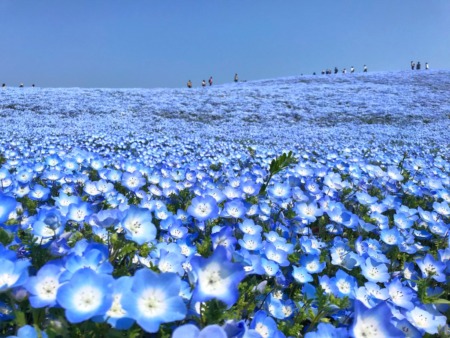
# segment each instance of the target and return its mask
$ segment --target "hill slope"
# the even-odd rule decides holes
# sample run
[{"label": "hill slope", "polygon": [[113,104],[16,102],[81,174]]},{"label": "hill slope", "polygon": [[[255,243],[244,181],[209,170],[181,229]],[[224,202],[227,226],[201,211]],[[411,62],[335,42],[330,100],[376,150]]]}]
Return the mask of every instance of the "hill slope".
[{"label": "hill slope", "polygon": [[423,144],[448,147],[450,124],[450,71],[430,71],[412,72],[400,72],[293,77],[190,89],[82,89],[8,88],[0,92],[1,138],[5,143],[13,139],[40,139],[55,136],[67,143],[64,136],[74,139],[79,135],[83,141],[94,135],[111,145],[126,141],[129,135],[149,137],[155,140],[167,138],[183,138],[188,143],[194,140],[219,140],[267,145],[278,149],[295,144],[307,147],[337,144],[341,146],[354,145],[366,146],[375,140],[383,144]]}]

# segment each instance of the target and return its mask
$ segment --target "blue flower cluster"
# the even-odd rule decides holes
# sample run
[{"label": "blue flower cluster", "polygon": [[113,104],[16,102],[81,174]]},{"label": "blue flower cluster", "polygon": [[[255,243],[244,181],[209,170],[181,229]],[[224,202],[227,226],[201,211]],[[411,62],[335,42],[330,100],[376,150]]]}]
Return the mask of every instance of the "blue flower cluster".
[{"label": "blue flower cluster", "polygon": [[[89,135],[72,126],[70,138],[63,127],[66,121],[52,131],[49,127],[37,129],[35,138],[21,130],[22,140],[3,134],[0,144],[0,335],[15,337],[61,336],[82,337],[87,332],[94,336],[111,336],[124,330],[135,336],[148,332],[164,337],[376,337],[417,337],[450,333],[447,319],[450,313],[450,150],[448,142],[436,147],[447,136],[433,131],[448,127],[450,122],[429,123],[426,136],[416,135],[407,126],[396,142],[392,127],[372,127],[372,136],[365,135],[368,126],[335,136],[343,143],[337,144],[323,135],[320,144],[300,143],[295,132],[281,140],[281,134],[256,138],[255,144],[245,139],[243,128],[215,140],[202,137],[219,131],[220,127],[193,120],[183,139],[172,128],[149,135]],[[87,126],[90,114],[102,113],[101,106],[87,100],[70,109],[71,124]],[[227,90],[219,88],[209,100],[211,105]],[[323,133],[336,133],[340,129],[326,126]],[[130,91],[136,103],[140,98],[139,91]],[[148,121],[143,117],[139,125],[143,128]],[[257,91],[250,83],[244,90]],[[182,99],[172,104],[184,106]],[[292,150],[292,156],[280,155]],[[135,113],[138,105],[128,108]],[[112,119],[107,126],[114,130]]]}]

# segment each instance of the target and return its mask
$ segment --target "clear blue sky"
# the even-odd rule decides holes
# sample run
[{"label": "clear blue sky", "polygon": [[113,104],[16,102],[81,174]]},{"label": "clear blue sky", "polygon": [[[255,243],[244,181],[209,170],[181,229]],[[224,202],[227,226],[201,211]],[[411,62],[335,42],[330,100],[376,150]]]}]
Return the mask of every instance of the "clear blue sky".
[{"label": "clear blue sky", "polygon": [[371,71],[407,69],[411,60],[429,63],[432,69],[450,69],[450,0],[310,0],[306,1],[294,0],[103,0],[0,0],[0,82],[13,86],[23,82],[26,86],[32,83],[45,87],[184,87],[189,78],[197,86],[212,75],[216,83],[231,82],[236,71],[242,81],[314,73],[328,67],[349,68],[353,65],[359,71],[365,63]]}]

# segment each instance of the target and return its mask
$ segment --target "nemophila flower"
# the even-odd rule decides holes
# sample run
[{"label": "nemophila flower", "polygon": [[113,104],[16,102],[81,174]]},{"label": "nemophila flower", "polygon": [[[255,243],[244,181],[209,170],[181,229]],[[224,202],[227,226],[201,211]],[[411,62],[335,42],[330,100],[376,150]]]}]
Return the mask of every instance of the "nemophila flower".
[{"label": "nemophila flower", "polygon": [[355,306],[354,321],[350,331],[350,335],[355,338],[372,337],[378,337],[403,338],[404,334],[400,330],[396,328],[390,320],[392,317],[391,311],[384,301],[370,309],[366,308],[362,303],[355,299]]},{"label": "nemophila flower", "polygon": [[206,195],[208,196],[200,197],[200,196],[193,198],[190,205],[187,210],[188,214],[192,216],[199,221],[205,221],[209,220],[214,219],[218,216],[219,210],[216,200],[212,196]]},{"label": "nemophila flower", "polygon": [[59,264],[52,264],[50,263],[43,266],[38,272],[36,276],[30,277],[24,286],[29,293],[29,300],[32,307],[36,308],[40,308],[48,306],[53,307],[56,303],[56,297],[58,289],[60,285],[59,278],[63,270],[62,266]]},{"label": "nemophila flower", "polygon": [[357,192],[355,195],[356,198],[358,202],[364,205],[369,205],[373,204],[377,202],[378,198],[370,195],[368,193],[362,192]]},{"label": "nemophila flower", "polygon": [[41,330],[37,331],[35,327],[28,325],[26,325],[18,329],[17,334],[18,335],[12,336],[7,336],[7,338],[48,338],[48,337],[47,333]]},{"label": "nemophila flower", "polygon": [[131,172],[133,173],[128,172],[124,172],[121,179],[121,183],[123,186],[131,191],[135,192],[137,191],[146,184],[146,180],[145,179],[140,172],[136,170],[137,171]]},{"label": "nemophila flower", "polygon": [[225,204],[221,213],[222,218],[223,217],[229,217],[234,218],[236,219],[241,218],[245,215],[246,209],[244,203],[239,199],[235,199],[233,200],[225,203]]},{"label": "nemophila flower", "polygon": [[306,220],[308,224],[313,222],[316,221],[316,218],[323,215],[323,211],[319,208],[315,202],[311,203],[296,203],[294,207],[294,211],[296,212],[298,218],[303,219],[301,220]]},{"label": "nemophila flower", "polygon": [[252,234],[247,234],[244,234],[243,238],[238,240],[239,245],[243,248],[250,251],[259,250],[262,246],[262,239],[260,234],[251,235]]},{"label": "nemophila flower", "polygon": [[324,262],[320,263],[320,257],[317,255],[304,255],[300,258],[300,262],[301,266],[305,267],[309,274],[319,273],[323,271],[326,265],[326,263]]},{"label": "nemophila flower", "polygon": [[0,223],[4,223],[5,222],[9,219],[9,215],[15,210],[17,205],[17,201],[14,198],[4,194],[0,192]]},{"label": "nemophila flower", "polygon": [[407,320],[405,319],[401,319],[403,320],[394,320],[394,323],[395,327],[402,331],[406,338],[419,338],[423,337],[419,330],[415,327]]},{"label": "nemophila flower", "polygon": [[87,202],[80,202],[76,204],[70,204],[68,209],[67,218],[74,221],[79,222],[84,222],[85,219],[93,213],[93,209],[91,204]]},{"label": "nemophila flower", "polygon": [[287,258],[287,254],[285,251],[276,249],[276,248],[271,242],[265,244],[264,253],[267,258],[277,263],[278,265],[283,266],[287,266],[290,264]]},{"label": "nemophila flower", "polygon": [[126,233],[125,237],[128,239],[133,241],[140,245],[153,240],[156,238],[157,231],[155,226],[152,222],[152,218],[150,210],[140,208],[135,206],[130,206],[130,208],[126,211],[124,216],[119,225],[124,229]]},{"label": "nemophila flower", "polygon": [[206,326],[201,330],[192,324],[186,324],[176,328],[173,333],[171,338],[208,338],[212,337],[217,338],[227,338],[229,337],[224,329],[218,325],[214,324]]},{"label": "nemophila flower", "polygon": [[28,195],[30,199],[37,201],[46,201],[48,198],[50,194],[50,189],[46,187],[44,187],[38,184],[35,184],[32,188]]},{"label": "nemophila flower", "polygon": [[397,245],[403,241],[403,237],[402,236],[397,229],[395,227],[391,229],[385,229],[380,232],[380,239],[385,243],[389,245]]},{"label": "nemophila flower", "polygon": [[270,196],[275,199],[281,200],[290,198],[291,194],[291,190],[289,184],[283,183],[275,183],[275,184],[267,189],[269,196]]},{"label": "nemophila flower", "polygon": [[401,173],[398,168],[393,166],[389,166],[387,172],[388,177],[392,180],[395,181],[403,181],[404,177],[401,174]]},{"label": "nemophila flower", "polygon": [[93,214],[89,217],[89,224],[97,226],[103,228],[107,228],[112,227],[117,225],[122,217],[122,213],[120,210],[116,209],[106,209]]},{"label": "nemophila flower", "polygon": [[196,279],[196,283],[193,295],[193,302],[205,302],[212,299],[217,299],[223,302],[230,308],[238,298],[238,285],[245,276],[245,273],[242,265],[238,263],[233,263],[228,260],[226,249],[219,245],[210,257],[206,259],[195,255],[191,260],[192,271]]},{"label": "nemophila flower", "polygon": [[57,301],[65,310],[66,319],[71,323],[78,323],[89,319],[93,317],[105,314],[112,305],[113,299],[111,294],[113,279],[110,275],[98,274],[89,268],[84,268],[75,272],[68,282],[60,286],[57,292]]},{"label": "nemophila flower", "polygon": [[181,276],[183,276],[185,272],[183,268],[183,264],[187,259],[181,253],[169,252],[165,250],[160,250],[160,256],[158,262],[158,269],[162,272],[171,272],[176,273]]},{"label": "nemophila flower", "polygon": [[164,273],[158,274],[148,269],[141,269],[135,273],[130,291],[123,294],[121,301],[122,306],[129,316],[137,322],[145,331],[153,333],[158,331],[161,324],[184,319],[187,312],[186,306],[179,294],[180,293],[181,281],[180,277],[173,273]]},{"label": "nemophila flower", "polygon": [[279,265],[275,262],[264,258],[261,258],[261,265],[265,272],[268,276],[275,276],[279,270],[280,269]]},{"label": "nemophila flower", "polygon": [[234,233],[232,228],[228,226],[225,226],[219,231],[212,234],[211,237],[213,245],[213,249],[217,249],[217,246],[222,246],[227,249],[231,252],[234,251],[234,247],[237,242],[236,238],[234,237]]},{"label": "nemophila flower", "polygon": [[184,237],[188,232],[189,231],[187,227],[185,227],[180,224],[175,224],[171,226],[170,226],[168,230],[171,237],[175,239],[180,239]]},{"label": "nemophila flower", "polygon": [[29,260],[23,259],[18,260],[12,257],[8,258],[9,255],[0,257],[0,293],[8,290],[11,288],[21,286],[27,281],[29,275],[28,272],[28,268],[31,264]]},{"label": "nemophila flower", "polygon": [[278,319],[286,319],[294,315],[296,311],[296,305],[292,300],[288,299],[284,299],[282,294],[281,297],[279,297],[273,293],[270,293],[266,300],[265,304],[266,308],[272,316]]},{"label": "nemophila flower", "polygon": [[348,332],[347,328],[343,327],[337,328],[331,324],[327,323],[319,323],[317,327],[317,331],[313,332],[309,332],[305,334],[304,338],[339,338],[346,337],[348,336]]},{"label": "nemophila flower", "polygon": [[367,280],[373,282],[379,282],[383,283],[389,281],[390,277],[387,266],[384,264],[377,262],[370,257],[368,257],[361,265],[362,273]]},{"label": "nemophila flower", "polygon": [[446,268],[446,264],[437,260],[435,260],[433,256],[428,253],[424,258],[418,259],[417,258],[416,262],[420,269],[424,278],[430,277],[439,282],[445,282],[446,278],[446,275],[444,271]]},{"label": "nemophila flower", "polygon": [[304,266],[298,267],[293,265],[292,267],[292,269],[293,267],[292,276],[297,282],[302,284],[310,282],[314,281],[313,280],[313,278]]},{"label": "nemophila flower", "polygon": [[450,216],[450,207],[448,203],[447,202],[443,202],[439,203],[438,202],[434,202],[433,205],[433,209],[439,214],[446,217]]},{"label": "nemophila flower", "polygon": [[112,273],[113,269],[112,265],[109,261],[108,253],[98,248],[93,247],[88,249],[82,253],[72,253],[67,256],[65,264],[66,271],[63,272],[60,278],[61,281],[65,281],[69,279],[76,272],[81,269],[85,268],[89,268],[94,271],[101,274],[108,274]]},{"label": "nemophila flower", "polygon": [[266,312],[262,310],[257,312],[253,318],[249,328],[254,330],[258,333],[264,338],[280,338],[285,336],[278,330],[275,320],[272,317],[268,316]]},{"label": "nemophila flower", "polygon": [[402,284],[398,278],[396,278],[386,285],[388,290],[390,299],[392,303],[399,307],[409,310],[413,309],[414,307],[412,300],[414,296],[414,291],[410,288]]},{"label": "nemophila flower", "polygon": [[343,271],[339,269],[336,274],[336,276],[332,278],[332,282],[335,287],[335,289],[337,292],[336,296],[342,298],[346,296],[352,299],[354,296],[356,290],[357,282],[356,284],[356,279],[352,276],[349,275]]},{"label": "nemophila flower", "polygon": [[423,333],[424,332],[431,334],[434,334],[438,333],[438,329],[443,327],[447,324],[447,320],[445,316],[441,315],[437,315],[431,312],[426,309],[419,307],[415,307],[406,313],[406,317],[408,321]]},{"label": "nemophila flower", "polygon": [[58,236],[64,231],[65,220],[59,211],[55,208],[43,208],[40,209],[32,226],[32,231],[35,236],[43,238],[49,238]]},{"label": "nemophila flower", "polygon": [[243,222],[238,224],[241,231],[245,233],[245,234],[254,235],[262,232],[262,227],[259,225],[255,224],[253,220],[251,219],[244,219]]},{"label": "nemophila flower", "polygon": [[33,178],[34,173],[31,169],[27,168],[23,168],[19,170],[18,171],[15,175],[15,180],[21,184],[28,184]]}]

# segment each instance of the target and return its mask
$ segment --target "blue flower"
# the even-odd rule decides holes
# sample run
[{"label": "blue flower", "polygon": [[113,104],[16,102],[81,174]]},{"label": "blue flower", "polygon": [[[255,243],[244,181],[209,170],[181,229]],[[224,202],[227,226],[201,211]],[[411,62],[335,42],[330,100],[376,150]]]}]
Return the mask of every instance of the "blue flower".
[{"label": "blue flower", "polygon": [[62,267],[58,264],[49,264],[51,263],[45,265],[38,271],[37,275],[29,278],[27,282],[24,286],[30,294],[29,299],[31,306],[35,308],[39,308],[47,306],[53,307],[56,303],[57,292],[60,285],[59,278],[62,272]]},{"label": "blue flower", "polygon": [[387,285],[387,287],[391,301],[397,306],[410,310],[414,308],[414,304],[412,303],[412,299],[414,295],[413,290],[408,287],[404,286],[400,281],[400,280],[396,278]]},{"label": "blue flower", "polygon": [[339,338],[346,337],[348,336],[348,332],[346,328],[340,327],[342,328],[337,328],[334,326],[330,324],[326,323],[320,323],[317,327],[317,331],[313,332],[309,332],[303,337],[308,338]]},{"label": "blue flower", "polygon": [[191,324],[185,324],[175,329],[173,333],[172,338],[213,338],[211,337],[218,338],[229,338],[229,337],[224,329],[218,325],[214,324],[206,326],[200,331],[195,325]]},{"label": "blue flower", "polygon": [[34,327],[29,325],[26,325],[17,330],[17,335],[15,336],[9,336],[6,338],[39,338],[37,337],[44,338],[48,338],[48,336],[44,331],[40,331],[38,332]]},{"label": "blue flower", "polygon": [[397,329],[389,319],[392,318],[392,313],[388,306],[383,302],[370,309],[366,308],[362,303],[355,299],[355,306],[354,323],[350,330],[351,336],[357,338],[372,337],[404,338],[404,334],[398,329]]},{"label": "blue flower", "polygon": [[166,273],[158,274],[148,269],[141,269],[135,273],[130,291],[123,294],[121,302],[123,308],[131,318],[135,320],[145,331],[153,333],[158,331],[161,324],[184,319],[187,312],[186,306],[180,296],[181,278],[173,273]]},{"label": "blue flower", "polygon": [[123,173],[121,180],[122,185],[126,188],[133,192],[137,192],[140,188],[146,184],[146,180],[138,170],[137,170],[132,173],[126,172]]},{"label": "blue flower", "polygon": [[435,260],[433,256],[428,253],[424,258],[415,260],[420,269],[424,278],[430,277],[439,282],[445,282],[446,278],[446,274],[443,272],[446,268],[446,264],[442,262]]},{"label": "blue flower", "polygon": [[16,208],[17,203],[15,199],[0,192],[0,223],[3,223],[7,221],[11,212],[15,210]]},{"label": "blue flower", "polygon": [[445,316],[441,315],[436,315],[427,310],[420,307],[416,307],[406,313],[406,317],[410,323],[414,325],[418,329],[422,332],[425,332],[430,334],[434,334],[438,333],[438,329],[443,327],[447,324],[447,320]]},{"label": "blue flower", "polygon": [[238,285],[245,276],[245,273],[242,265],[238,263],[233,263],[228,260],[226,248],[218,246],[210,257],[206,259],[202,257],[195,256],[191,260],[192,271],[196,278],[196,284],[193,295],[193,302],[205,302],[212,299],[217,299],[223,302],[230,307],[238,300]]},{"label": "blue flower", "polygon": [[372,282],[384,282],[382,283],[389,281],[390,277],[390,275],[388,272],[387,266],[385,264],[379,263],[373,260],[372,258],[368,257],[365,261],[361,266],[362,273],[366,279]]},{"label": "blue flower", "polygon": [[6,291],[14,287],[21,286],[27,282],[28,276],[28,268],[31,264],[29,260],[21,259],[18,260],[14,258],[9,260],[7,256],[4,258],[0,258],[0,292]]},{"label": "blue flower", "polygon": [[204,221],[214,219],[218,216],[219,210],[216,200],[210,196],[206,196],[204,197],[197,197],[193,198],[190,205],[187,210],[188,214],[192,216],[196,219],[200,221]]},{"label": "blue flower", "polygon": [[326,265],[325,262],[320,263],[320,257],[317,255],[303,255],[300,260],[300,262],[301,266],[305,267],[309,274],[319,273],[323,271]]},{"label": "blue flower", "polygon": [[78,323],[89,319],[93,317],[105,314],[111,306],[113,299],[111,294],[113,279],[110,275],[98,274],[89,268],[84,268],[75,272],[70,280],[66,283],[60,286],[57,293],[57,301],[65,310],[67,320],[71,323]]},{"label": "blue flower", "polygon": [[156,228],[152,222],[152,218],[151,213],[149,210],[141,208],[135,206],[131,206],[126,212],[124,217],[121,221],[120,224],[126,232],[126,238],[135,242],[140,245],[151,241],[155,239],[157,231]]},{"label": "blue flower", "polygon": [[266,312],[260,309],[255,315],[249,327],[249,328],[254,330],[261,335],[261,337],[268,338],[285,337],[278,329],[275,321],[272,317],[268,316]]}]

